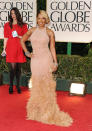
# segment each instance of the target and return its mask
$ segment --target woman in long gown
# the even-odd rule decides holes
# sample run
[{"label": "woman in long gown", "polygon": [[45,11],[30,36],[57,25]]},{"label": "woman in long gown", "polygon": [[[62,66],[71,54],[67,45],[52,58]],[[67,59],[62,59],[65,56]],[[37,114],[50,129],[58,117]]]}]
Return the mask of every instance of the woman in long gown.
[{"label": "woman in long gown", "polygon": [[[61,112],[57,104],[55,89],[56,91],[56,81],[53,79],[52,72],[57,70],[57,65],[58,67],[57,61],[55,47],[55,42],[54,35],[53,31],[46,27],[46,26],[44,25],[49,23],[49,18],[46,12],[42,10],[38,13],[37,18],[37,22],[38,26],[30,29],[29,30],[22,38],[21,40],[21,44],[26,55],[31,58],[31,63],[32,79],[32,83],[31,96],[28,101],[27,106],[27,119],[30,120],[35,120],[44,123],[49,124],[53,124],[63,126],[69,126],[71,125],[73,121],[69,114],[62,111]],[[25,41],[29,38],[31,42],[32,43],[33,53],[30,54],[27,50],[26,46],[25,45]],[[50,49],[48,46],[49,42],[50,44]]]}]

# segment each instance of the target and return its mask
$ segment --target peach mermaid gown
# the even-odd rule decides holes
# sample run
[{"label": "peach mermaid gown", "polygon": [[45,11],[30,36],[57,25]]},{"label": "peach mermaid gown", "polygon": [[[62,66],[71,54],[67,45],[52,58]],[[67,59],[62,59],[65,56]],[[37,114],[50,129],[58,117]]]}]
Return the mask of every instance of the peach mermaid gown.
[{"label": "peach mermaid gown", "polygon": [[31,63],[32,79],[32,83],[31,96],[28,101],[27,106],[27,119],[30,120],[35,120],[44,123],[49,124],[53,124],[61,126],[66,126],[66,127],[71,125],[73,121],[69,114],[62,111],[60,111],[58,104],[57,106],[56,93],[55,94],[56,86],[56,82],[53,78],[52,73],[52,69],[54,65],[52,56],[50,51],[48,47],[49,42],[49,38],[46,31],[46,28],[42,29],[40,29],[37,27],[35,31],[33,33],[30,38],[31,43],[32,43],[33,52],[34,56],[31,59]]}]

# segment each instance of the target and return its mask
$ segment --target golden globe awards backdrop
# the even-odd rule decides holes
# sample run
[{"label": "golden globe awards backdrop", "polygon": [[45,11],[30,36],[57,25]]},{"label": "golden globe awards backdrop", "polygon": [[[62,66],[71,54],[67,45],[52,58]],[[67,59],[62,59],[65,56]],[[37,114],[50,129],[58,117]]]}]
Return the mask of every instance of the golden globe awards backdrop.
[{"label": "golden globe awards backdrop", "polygon": [[4,38],[3,37],[3,29],[4,25],[8,20],[8,18],[10,11],[13,7],[17,7],[19,10],[22,16],[23,20],[23,21],[27,23],[29,28],[35,26],[36,24],[36,19],[37,5],[36,0],[0,0],[0,39]]},{"label": "golden globe awards backdrop", "polygon": [[47,0],[47,11],[49,15],[51,21],[49,26],[55,33],[56,41],[69,42],[91,42],[92,40],[92,0]]}]

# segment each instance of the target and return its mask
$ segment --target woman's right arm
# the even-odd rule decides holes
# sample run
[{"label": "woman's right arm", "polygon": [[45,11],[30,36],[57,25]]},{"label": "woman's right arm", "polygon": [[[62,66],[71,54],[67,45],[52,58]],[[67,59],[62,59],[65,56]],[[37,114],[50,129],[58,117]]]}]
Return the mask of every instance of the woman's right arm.
[{"label": "woman's right arm", "polygon": [[8,38],[4,38],[4,43],[3,50],[1,54],[3,56],[7,55],[6,54],[6,47]]},{"label": "woman's right arm", "polygon": [[9,23],[6,23],[4,26],[4,41],[3,50],[1,55],[3,56],[3,54],[6,54],[6,48],[7,42],[9,35],[8,29],[9,31],[8,26]]},{"label": "woman's right arm", "polygon": [[4,38],[4,45],[3,50],[6,50],[6,47],[8,38]]},{"label": "woman's right arm", "polygon": [[22,47],[24,51],[26,56],[31,58],[31,54],[27,49],[25,43],[31,35],[33,32],[34,28],[32,28],[26,32],[21,39],[21,43],[20,41]]}]

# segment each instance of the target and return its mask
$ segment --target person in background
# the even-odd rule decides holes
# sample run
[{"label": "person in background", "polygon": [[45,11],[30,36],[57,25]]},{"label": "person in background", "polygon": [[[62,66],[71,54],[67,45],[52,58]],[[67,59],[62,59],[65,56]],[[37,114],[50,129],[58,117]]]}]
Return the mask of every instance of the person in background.
[{"label": "person in background", "polygon": [[23,21],[19,11],[16,7],[13,7],[10,12],[9,21],[10,22],[5,23],[4,28],[4,46],[3,51],[1,55],[4,56],[6,55],[6,62],[9,63],[10,67],[10,80],[9,93],[12,94],[13,92],[13,82],[15,75],[16,77],[16,84],[17,92],[20,93],[21,93],[21,90],[19,85],[20,81],[21,69],[21,63],[22,63],[26,62],[26,58],[23,52],[23,50],[21,46],[20,41],[21,37],[26,33],[28,29],[27,28],[27,24],[25,23],[23,23]]},{"label": "person in background", "polygon": [[[28,101],[27,106],[27,119],[30,120],[35,120],[44,123],[49,124],[53,124],[63,126],[69,126],[71,125],[73,121],[69,114],[62,111],[61,112],[57,103],[56,96],[55,90],[56,92],[56,82],[53,78],[53,77],[52,73],[56,71],[58,66],[56,54],[55,45],[55,36],[53,31],[47,27],[46,26],[49,22],[50,21],[47,13],[43,10],[42,10],[38,13],[37,18],[37,27],[34,27],[30,29],[29,30],[27,33],[25,33],[21,40],[21,44],[26,56],[31,58],[31,65],[32,77],[32,81],[31,96]],[[33,51],[32,53],[28,52],[28,51],[25,45],[25,41],[27,40],[30,39],[32,46]],[[50,47],[49,49],[49,45],[50,43]]]}]

